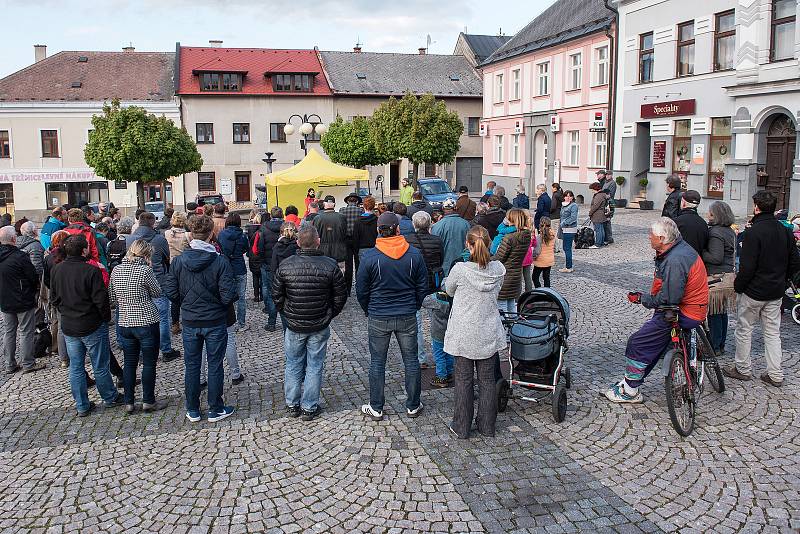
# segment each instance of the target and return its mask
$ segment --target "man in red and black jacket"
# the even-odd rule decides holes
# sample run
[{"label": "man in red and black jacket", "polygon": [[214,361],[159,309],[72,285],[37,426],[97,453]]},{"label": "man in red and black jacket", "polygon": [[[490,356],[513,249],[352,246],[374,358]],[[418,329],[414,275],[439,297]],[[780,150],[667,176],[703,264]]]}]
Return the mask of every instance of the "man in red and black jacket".
[{"label": "man in red and black jacket", "polygon": [[667,217],[662,217],[651,226],[649,237],[651,246],[656,251],[654,280],[649,294],[633,292],[628,295],[630,302],[655,310],[653,316],[636,332],[630,336],[626,349],[626,365],[624,379],[610,386],[605,395],[610,401],[620,403],[640,403],[644,400],[638,389],[666,349],[671,339],[671,322],[667,321],[661,308],[668,306],[679,306],[679,325],[685,329],[693,329],[704,321],[707,314],[709,293],[705,265],[695,250],[683,240],[675,222]]},{"label": "man in red and black jacket", "polygon": [[72,235],[83,235],[87,241],[89,249],[89,254],[88,259],[100,262],[100,255],[94,230],[86,221],[84,212],[79,208],[73,208],[68,211],[68,226],[63,229]]}]

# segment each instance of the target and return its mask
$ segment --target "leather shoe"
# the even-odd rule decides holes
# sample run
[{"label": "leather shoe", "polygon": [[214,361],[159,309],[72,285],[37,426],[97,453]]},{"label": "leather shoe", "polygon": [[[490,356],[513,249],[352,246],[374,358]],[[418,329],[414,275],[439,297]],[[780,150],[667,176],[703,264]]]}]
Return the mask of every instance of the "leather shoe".
[{"label": "leather shoe", "polygon": [[126,414],[130,415],[134,413],[135,411],[135,405],[133,404],[126,404],[124,408]]},{"label": "leather shoe", "polygon": [[727,366],[722,369],[723,374],[727,377],[732,378],[737,380],[748,381],[752,380],[752,376],[748,374],[741,373],[734,365],[730,365],[732,366]]},{"label": "leather shoe", "polygon": [[143,412],[149,413],[162,410],[167,407],[168,403],[162,400],[156,400],[153,404],[147,403],[143,403],[142,408]]},{"label": "leather shoe", "polygon": [[763,373],[760,377],[761,381],[769,385],[776,387],[781,387],[783,384],[783,380],[779,381],[776,381],[771,378],[768,373]]}]

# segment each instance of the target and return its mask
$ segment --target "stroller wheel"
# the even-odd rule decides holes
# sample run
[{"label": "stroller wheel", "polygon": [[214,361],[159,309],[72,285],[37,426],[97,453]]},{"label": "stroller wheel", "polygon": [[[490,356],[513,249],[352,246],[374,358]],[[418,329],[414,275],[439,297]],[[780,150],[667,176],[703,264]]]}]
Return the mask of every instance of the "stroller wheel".
[{"label": "stroller wheel", "polygon": [[567,389],[571,389],[572,382],[571,377],[571,369],[567,367],[566,367],[562,373],[562,375],[565,381],[565,385]]},{"label": "stroller wheel", "polygon": [[553,418],[556,423],[560,423],[564,421],[566,415],[567,403],[567,395],[566,388],[560,383],[553,392],[552,405],[552,412]]},{"label": "stroller wheel", "polygon": [[511,396],[511,390],[509,384],[507,380],[501,380],[499,383],[497,395],[498,397],[498,412],[501,413],[505,412],[507,408],[508,402]]},{"label": "stroller wheel", "polygon": [[791,312],[792,318],[796,324],[800,325],[800,304],[796,304],[792,309]]}]

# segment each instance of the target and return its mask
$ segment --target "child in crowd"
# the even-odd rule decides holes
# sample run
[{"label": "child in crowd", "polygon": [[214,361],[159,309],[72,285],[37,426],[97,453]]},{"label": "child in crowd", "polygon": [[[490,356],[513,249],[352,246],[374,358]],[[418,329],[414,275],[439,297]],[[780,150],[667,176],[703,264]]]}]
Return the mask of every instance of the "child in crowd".
[{"label": "child in crowd", "polygon": [[425,296],[422,306],[430,310],[430,319],[431,342],[436,374],[431,383],[432,387],[443,388],[452,387],[453,377],[454,357],[444,352],[444,339],[451,307],[451,299],[445,292],[436,292]]}]

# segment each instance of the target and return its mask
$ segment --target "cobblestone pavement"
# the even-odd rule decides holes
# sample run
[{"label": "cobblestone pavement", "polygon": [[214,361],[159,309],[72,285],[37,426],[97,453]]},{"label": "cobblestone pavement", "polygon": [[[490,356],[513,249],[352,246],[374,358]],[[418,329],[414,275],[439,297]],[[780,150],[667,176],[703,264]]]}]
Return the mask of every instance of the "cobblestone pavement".
[{"label": "cobblestone pavement", "polygon": [[[725,394],[704,393],[694,434],[685,440],[676,435],[669,422],[661,378],[656,373],[645,383],[643,405],[620,407],[601,400],[598,392],[621,375],[626,337],[647,317],[646,311],[627,302],[625,292],[648,287],[652,266],[645,228],[656,215],[621,211],[615,220],[615,245],[607,249],[575,251],[576,273],[552,276],[554,285],[572,303],[569,361],[573,379],[566,422],[554,424],[549,407],[515,399],[498,419],[497,438],[457,441],[446,428],[452,409],[452,390],[424,390],[425,413],[415,420],[403,416],[402,368],[395,346],[387,373],[387,420],[377,423],[363,419],[357,407],[367,399],[368,353],[364,319],[353,299],[332,329],[323,393],[324,415],[310,424],[283,416],[281,334],[262,331],[263,318],[255,303],[249,302],[249,330],[238,335],[244,384],[226,387],[226,400],[239,411],[224,422],[191,424],[184,417],[182,392],[183,364],[179,361],[158,365],[157,394],[170,400],[169,409],[153,415],[125,416],[121,409],[101,410],[86,419],[76,419],[65,373],[52,358],[44,372],[0,378],[0,529],[4,532],[367,532],[663,532],[797,532],[800,528],[800,326],[783,323],[786,385],[779,390],[760,384],[729,382]],[[754,343],[756,374],[763,370],[762,346]]]}]

